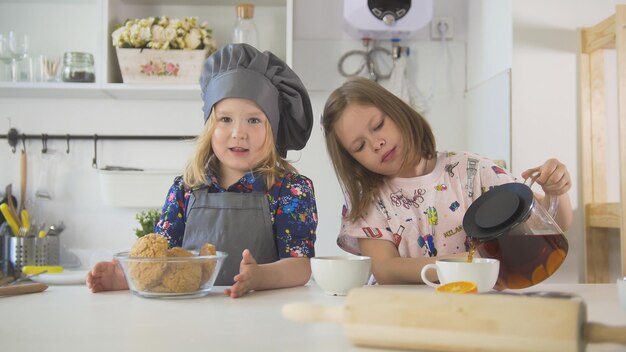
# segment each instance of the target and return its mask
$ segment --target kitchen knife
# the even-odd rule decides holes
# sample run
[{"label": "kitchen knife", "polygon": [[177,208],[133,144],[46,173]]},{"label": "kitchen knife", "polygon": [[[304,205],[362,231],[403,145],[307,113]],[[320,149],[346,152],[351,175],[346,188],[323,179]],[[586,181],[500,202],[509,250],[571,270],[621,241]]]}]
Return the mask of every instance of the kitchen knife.
[{"label": "kitchen knife", "polygon": [[29,283],[27,284],[23,284],[12,286],[0,287],[0,296],[7,296],[34,293],[45,291],[48,287],[48,285],[40,283]]}]

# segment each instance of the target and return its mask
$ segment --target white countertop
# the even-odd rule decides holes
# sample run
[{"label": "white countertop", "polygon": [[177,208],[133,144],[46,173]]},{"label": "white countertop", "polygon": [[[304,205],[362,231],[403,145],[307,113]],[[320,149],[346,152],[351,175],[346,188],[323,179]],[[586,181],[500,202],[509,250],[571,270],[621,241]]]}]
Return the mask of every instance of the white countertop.
[{"label": "white countertop", "polygon": [[[302,301],[327,305],[342,305],[346,297],[325,295],[313,281],[304,287],[260,292],[255,292],[242,298],[234,299],[223,296],[221,287],[217,287],[206,297],[182,300],[161,300],[136,297],[128,291],[109,292],[93,294],[84,286],[50,286],[45,292],[25,295],[0,298],[0,351],[156,351],[362,351],[378,351],[382,350],[353,347],[344,335],[340,325],[332,323],[299,323],[286,320],[281,314],[281,308],[286,303]],[[542,284],[525,291],[560,291],[578,294],[587,302],[588,321],[626,326],[626,312],[618,303],[616,284]],[[626,347],[613,344],[595,344],[588,347],[587,351],[626,351]],[[397,286],[409,290],[433,290],[425,286]]]}]

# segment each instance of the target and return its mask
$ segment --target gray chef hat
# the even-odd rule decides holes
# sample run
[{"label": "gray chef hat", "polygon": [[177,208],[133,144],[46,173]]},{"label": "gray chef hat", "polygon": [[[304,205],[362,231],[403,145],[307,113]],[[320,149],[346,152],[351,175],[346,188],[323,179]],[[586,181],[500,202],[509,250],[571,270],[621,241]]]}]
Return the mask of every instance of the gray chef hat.
[{"label": "gray chef hat", "polygon": [[204,64],[200,82],[204,104],[203,108],[205,124],[214,105],[221,100],[227,98],[244,98],[256,102],[266,115],[270,122],[276,146],[281,156],[285,157],[287,150],[300,150],[306,145],[311,133],[313,121],[312,109],[309,96],[303,84],[297,75],[280,59],[270,52],[261,52],[248,44],[229,44],[224,46],[207,58]]}]

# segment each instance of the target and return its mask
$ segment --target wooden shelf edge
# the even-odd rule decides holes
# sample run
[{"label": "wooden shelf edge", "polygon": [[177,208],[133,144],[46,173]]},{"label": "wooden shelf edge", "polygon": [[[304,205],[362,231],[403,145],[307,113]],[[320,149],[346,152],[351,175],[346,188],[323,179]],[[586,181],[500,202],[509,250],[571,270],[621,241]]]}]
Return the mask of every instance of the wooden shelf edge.
[{"label": "wooden shelf edge", "polygon": [[613,15],[592,27],[582,28],[582,51],[585,53],[590,53],[596,50],[601,49],[615,48],[615,40],[616,36],[615,29],[615,15]]},{"label": "wooden shelf edge", "polygon": [[611,228],[615,228],[619,229],[621,226],[621,203],[590,203],[585,206],[585,216],[587,227]]}]

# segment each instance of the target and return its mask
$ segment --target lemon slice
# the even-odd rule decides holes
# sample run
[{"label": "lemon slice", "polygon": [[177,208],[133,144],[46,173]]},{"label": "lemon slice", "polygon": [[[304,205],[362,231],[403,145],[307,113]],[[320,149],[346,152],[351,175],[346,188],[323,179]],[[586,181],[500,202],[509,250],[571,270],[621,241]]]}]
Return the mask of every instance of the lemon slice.
[{"label": "lemon slice", "polygon": [[477,286],[473,282],[463,281],[458,281],[456,282],[451,282],[440,286],[436,288],[436,292],[451,293],[478,293]]}]

